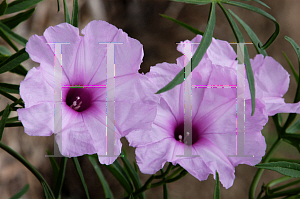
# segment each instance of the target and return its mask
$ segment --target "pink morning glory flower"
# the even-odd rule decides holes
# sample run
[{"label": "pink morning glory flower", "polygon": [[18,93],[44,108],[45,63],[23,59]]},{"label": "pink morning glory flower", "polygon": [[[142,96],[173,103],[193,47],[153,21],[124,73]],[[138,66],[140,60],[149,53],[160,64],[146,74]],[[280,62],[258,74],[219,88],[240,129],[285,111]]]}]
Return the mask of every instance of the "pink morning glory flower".
[{"label": "pink morning glory flower", "polygon": [[[114,47],[115,80],[114,103],[116,117],[107,119],[115,123],[115,139],[114,143],[115,155],[119,155],[121,150],[120,138],[126,135],[131,131],[139,129],[150,129],[156,114],[156,108],[159,97],[153,94],[156,90],[146,76],[138,73],[143,56],[143,50],[140,42],[132,38],[116,27],[103,21],[92,21],[80,33],[84,36],[80,36],[79,29],[67,23],[63,23],[45,30],[43,36],[34,35],[29,40],[26,46],[26,50],[33,61],[40,63],[39,67],[30,70],[24,80],[20,84],[20,94],[25,103],[25,109],[18,109],[18,116],[24,126],[25,133],[32,136],[49,136],[54,133],[55,81],[54,59],[55,47],[54,43],[60,42],[69,43],[62,46],[61,108],[62,122],[62,130],[55,135],[61,153],[65,156],[72,157],[97,153],[101,163],[110,164],[118,157],[102,157],[106,152],[106,100],[107,58],[107,42],[123,43]],[[86,86],[76,88],[69,86]]]},{"label": "pink morning glory flower", "polygon": [[[185,82],[177,86],[171,90],[161,94],[160,102],[158,106],[157,115],[152,126],[152,130],[139,130],[131,132],[126,136],[131,146],[136,147],[136,159],[141,172],[148,174],[153,174],[163,167],[166,162],[180,165],[192,175],[201,181],[206,179],[210,173],[215,176],[216,170],[219,174],[221,182],[225,188],[231,187],[234,181],[235,175],[234,176],[235,168],[239,164],[246,164],[252,166],[260,162],[262,157],[265,153],[266,145],[265,140],[261,133],[263,126],[267,123],[268,115],[264,98],[256,97],[256,105],[255,114],[251,117],[251,102],[250,98],[245,98],[245,130],[244,155],[249,157],[230,157],[236,154],[236,101],[237,92],[236,88],[204,88],[200,85],[236,85],[237,72],[236,69],[236,54],[230,44],[224,41],[213,39],[212,43],[198,66],[193,70],[191,79],[192,85],[199,85],[201,86],[192,88],[192,135],[184,134],[184,88]],[[157,86],[157,90],[163,87],[173,79],[184,66],[184,56],[177,58],[177,64],[162,63],[152,67],[150,72],[145,75]],[[184,153],[184,146],[187,146],[195,157],[181,157]],[[196,43],[201,41],[201,36],[197,36],[192,41]],[[185,142],[186,136],[192,136],[190,144]],[[183,52],[183,45],[179,45],[178,50]],[[193,54],[198,46],[193,44]],[[245,95],[248,95],[249,90],[245,89]],[[264,65],[261,67],[273,67],[268,65]]]}]

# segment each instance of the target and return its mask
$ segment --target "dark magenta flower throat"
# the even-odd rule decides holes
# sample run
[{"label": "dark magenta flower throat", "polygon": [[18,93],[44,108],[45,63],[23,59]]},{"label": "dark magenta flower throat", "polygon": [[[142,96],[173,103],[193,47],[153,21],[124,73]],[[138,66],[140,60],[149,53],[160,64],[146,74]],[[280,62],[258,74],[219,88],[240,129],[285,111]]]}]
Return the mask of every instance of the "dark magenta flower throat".
[{"label": "dark magenta flower throat", "polygon": [[[184,130],[184,123],[182,122],[178,124],[177,125],[174,130],[174,138],[178,141],[184,143],[188,145],[192,145],[196,143],[199,140],[200,136],[200,131],[197,125],[192,124],[192,132],[190,133],[185,133]],[[187,136],[192,136],[192,139],[187,139],[186,140]],[[188,141],[191,140],[191,142]]]},{"label": "dark magenta flower throat", "polygon": [[67,95],[66,100],[67,105],[71,107],[73,109],[78,112],[80,112],[84,111],[90,107],[92,102],[92,96],[90,91],[89,88],[70,88]]}]

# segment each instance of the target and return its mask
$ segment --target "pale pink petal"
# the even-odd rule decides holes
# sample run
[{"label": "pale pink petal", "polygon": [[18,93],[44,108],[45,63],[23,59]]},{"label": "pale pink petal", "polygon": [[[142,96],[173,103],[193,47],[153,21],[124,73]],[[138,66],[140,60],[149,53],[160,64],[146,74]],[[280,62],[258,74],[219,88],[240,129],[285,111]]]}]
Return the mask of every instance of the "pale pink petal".
[{"label": "pale pink petal", "polygon": [[84,84],[84,69],[85,65],[83,64],[84,58],[84,53],[83,49],[82,38],[79,34],[79,29],[67,23],[63,23],[56,26],[47,28],[44,33],[44,37],[47,43],[52,43],[54,44],[48,44],[52,50],[53,54],[55,51],[55,47],[54,43],[68,43],[70,44],[62,44],[62,66],[64,74],[66,75],[69,81],[69,85],[80,85]]},{"label": "pale pink petal", "polygon": [[[236,68],[236,64],[237,62],[235,59],[237,56],[234,50],[230,44],[228,42],[212,38],[212,41],[203,58],[207,58],[211,60],[214,65],[226,66],[227,67]],[[194,54],[198,47],[202,39],[202,35],[198,35],[190,41],[189,40],[183,41],[186,42],[190,42],[195,43],[197,44],[192,44],[192,54]],[[177,47],[178,51],[184,54],[184,45],[180,43]]]},{"label": "pale pink petal", "polygon": [[25,81],[21,81],[20,86],[20,94],[25,103],[25,108],[26,108],[45,102],[49,102],[54,103],[54,88],[45,81],[43,80],[45,79],[43,73],[42,69],[40,67],[38,68],[33,68],[29,71],[24,80]]},{"label": "pale pink petal", "polygon": [[118,29],[114,26],[103,21],[92,21],[81,31],[84,36],[84,42],[85,56],[86,78],[91,80],[87,84],[93,85],[106,79],[106,74],[107,60],[106,56],[107,50],[107,43],[113,42],[116,43],[120,43],[114,45],[115,51],[115,73],[116,77],[128,74],[135,74],[138,72],[141,62],[142,62],[143,52],[142,46],[140,42],[130,37],[120,29]]},{"label": "pale pink petal", "polygon": [[53,134],[54,122],[54,106],[53,102],[43,102],[43,103],[30,106],[29,108],[23,109],[19,109],[17,110],[19,119],[22,123],[23,124],[25,133],[26,133],[31,136],[49,136]]}]

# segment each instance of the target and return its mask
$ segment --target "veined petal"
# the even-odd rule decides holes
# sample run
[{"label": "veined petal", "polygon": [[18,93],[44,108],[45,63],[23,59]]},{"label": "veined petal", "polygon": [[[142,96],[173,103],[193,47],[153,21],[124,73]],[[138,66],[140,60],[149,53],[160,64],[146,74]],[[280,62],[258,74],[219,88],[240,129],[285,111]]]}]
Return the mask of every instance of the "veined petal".
[{"label": "veined petal", "polygon": [[119,76],[131,74],[135,74],[138,72],[143,56],[143,51],[142,46],[139,41],[129,37],[126,33],[112,25],[106,22],[102,21],[92,21],[81,31],[84,36],[85,61],[86,78],[89,79],[87,84],[93,85],[106,79],[107,55],[107,43],[115,43],[114,48],[115,77]]}]

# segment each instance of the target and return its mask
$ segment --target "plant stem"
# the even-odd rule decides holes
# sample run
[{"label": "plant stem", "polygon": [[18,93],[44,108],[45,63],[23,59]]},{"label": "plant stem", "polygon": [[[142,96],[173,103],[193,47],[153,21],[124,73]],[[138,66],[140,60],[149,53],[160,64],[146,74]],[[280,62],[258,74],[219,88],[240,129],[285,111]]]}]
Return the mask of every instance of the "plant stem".
[{"label": "plant stem", "polygon": [[[255,199],[255,193],[257,185],[264,170],[265,169],[258,169],[254,177],[250,187],[249,194],[249,199]],[[282,141],[282,138],[278,138],[274,144],[272,145],[271,149],[270,149],[262,160],[261,163],[267,163],[271,158],[271,157],[275,151]]]}]

